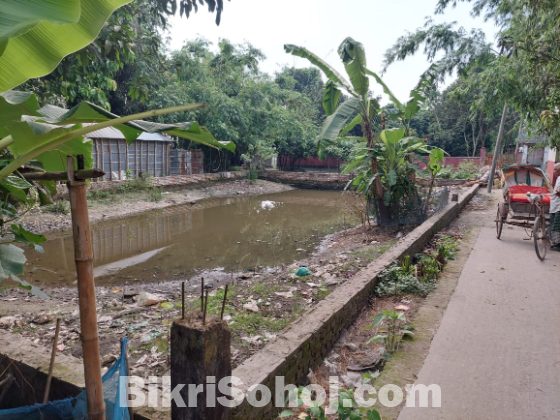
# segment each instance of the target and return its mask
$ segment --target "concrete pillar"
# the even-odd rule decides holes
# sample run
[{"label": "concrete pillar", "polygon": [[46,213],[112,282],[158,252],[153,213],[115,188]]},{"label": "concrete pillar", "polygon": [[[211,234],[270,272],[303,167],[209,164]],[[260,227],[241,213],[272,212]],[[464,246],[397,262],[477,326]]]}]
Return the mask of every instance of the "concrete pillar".
[{"label": "concrete pillar", "polygon": [[543,167],[552,183],[553,179],[554,166],[556,162],[556,149],[553,149],[546,145],[544,157]]},{"label": "concrete pillar", "polygon": [[[223,395],[218,391],[218,383],[222,378],[231,376],[231,334],[226,322],[215,316],[207,316],[206,325],[202,324],[200,313],[192,314],[184,320],[180,319],[174,321],[171,330],[171,390],[178,386],[185,384],[179,393],[187,407],[179,407],[176,400],[172,400],[171,420],[227,420],[229,415],[228,409],[217,402],[217,398]],[[200,392],[195,396],[193,389],[199,385],[203,385]]]}]

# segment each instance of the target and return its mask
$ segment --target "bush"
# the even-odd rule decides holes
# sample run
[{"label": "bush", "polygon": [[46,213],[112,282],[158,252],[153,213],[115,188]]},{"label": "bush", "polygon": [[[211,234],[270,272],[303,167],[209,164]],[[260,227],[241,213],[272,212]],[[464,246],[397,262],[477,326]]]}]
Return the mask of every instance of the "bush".
[{"label": "bush", "polygon": [[479,165],[473,162],[461,162],[458,166],[455,171],[455,178],[460,179],[476,179],[480,170]]},{"label": "bush", "polygon": [[91,190],[93,191],[89,191],[87,195],[88,199],[96,200],[109,198],[110,194],[112,193],[108,190]]},{"label": "bush", "polygon": [[246,176],[248,180],[252,182],[253,181],[258,179],[258,174],[257,170],[254,167],[250,167],[247,172],[247,174]]},{"label": "bush", "polygon": [[243,168],[239,166],[231,166],[230,169],[230,171],[234,171],[235,172],[239,171],[243,171]]},{"label": "bush", "polygon": [[162,200],[163,196],[162,189],[161,187],[157,187],[153,186],[155,187],[151,187],[149,191],[149,197],[150,201],[154,202],[158,202]]},{"label": "bush", "polygon": [[447,165],[448,166],[443,166],[437,174],[437,177],[440,178],[449,179],[454,177],[455,168],[453,166]]},{"label": "bush", "polygon": [[66,215],[69,214],[70,209],[69,207],[69,203],[65,201],[57,201],[50,205],[47,205],[42,207],[43,211],[54,213],[58,213]]},{"label": "bush", "polygon": [[460,162],[456,168],[450,165],[442,167],[442,169],[438,172],[437,177],[447,179],[476,179],[480,170],[479,165],[473,162]]},{"label": "bush", "polygon": [[415,294],[416,295],[425,296],[435,288],[435,279],[428,280],[427,278],[418,279],[414,275],[404,273],[401,266],[394,265],[380,274],[376,288],[376,294],[382,297],[387,296]]}]

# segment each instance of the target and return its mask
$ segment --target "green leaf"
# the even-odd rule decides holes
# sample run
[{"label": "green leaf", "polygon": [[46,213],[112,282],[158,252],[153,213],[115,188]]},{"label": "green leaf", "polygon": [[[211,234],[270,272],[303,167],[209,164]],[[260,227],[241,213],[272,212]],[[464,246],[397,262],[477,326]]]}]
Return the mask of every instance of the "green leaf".
[{"label": "green leaf", "polygon": [[368,74],[374,77],[378,84],[382,86],[384,93],[388,95],[393,104],[402,112],[406,111],[404,106],[396,97],[391,91],[388,87],[376,73],[367,69],[365,69],[366,74]]},{"label": "green leaf", "polygon": [[382,341],[386,339],[388,337],[385,335],[376,335],[368,341],[367,342],[366,344],[370,344],[370,343],[378,341]]},{"label": "green leaf", "polygon": [[0,244],[0,281],[7,278],[11,277],[14,275],[23,274],[24,263],[27,262],[22,249],[12,244]]},{"label": "green leaf", "polygon": [[6,192],[11,194],[18,200],[24,202],[28,201],[27,196],[27,191],[31,186],[27,181],[14,175],[11,175],[7,177],[0,180],[0,184]]},{"label": "green leaf", "polygon": [[362,44],[349,37],[343,41],[339,47],[338,52],[342,60],[355,92],[362,96],[366,95],[369,90],[369,79],[366,72],[366,65],[367,67],[365,52]]},{"label": "green leaf", "polygon": [[82,137],[79,137],[56,147],[36,157],[36,159],[43,164],[43,168],[47,171],[66,171],[67,167],[66,160],[67,156],[73,156],[84,155],[84,165],[85,169],[93,168],[93,160],[92,151],[93,145],[91,141],[84,141]]},{"label": "green leaf", "polygon": [[7,91],[9,92],[0,93],[0,138],[6,137],[9,133],[6,128],[7,125],[15,121],[19,121],[22,115],[30,115],[35,116],[39,107],[36,97],[33,93],[27,92]]},{"label": "green leaf", "polygon": [[383,312],[379,312],[381,313],[376,314],[373,319],[373,326],[374,328],[380,325],[380,324],[386,317],[384,313]]},{"label": "green leaf", "polygon": [[289,417],[295,414],[294,411],[290,410],[285,410],[281,412],[279,416],[280,418]]},{"label": "green leaf", "polygon": [[4,6],[2,12],[2,19],[0,19],[0,43],[20,35],[28,31],[39,24],[43,19],[60,25],[64,24],[75,23],[80,19],[80,0],[52,0],[48,1],[34,0],[20,0],[16,1],[4,1]]},{"label": "green leaf", "polygon": [[300,57],[305,58],[313,64],[320,68],[330,80],[338,86],[343,86],[347,91],[347,92],[353,96],[357,96],[357,95],[352,86],[343,76],[318,56],[303,47],[299,47],[294,45],[286,44],[283,49],[288,53]]},{"label": "green leaf", "polygon": [[37,186],[37,190],[39,197],[40,205],[42,206],[49,205],[53,204],[53,201],[52,196],[48,190],[42,186]]},{"label": "green leaf", "polygon": [[[4,92],[17,86],[29,79],[43,76],[52,72],[65,56],[83,48],[92,42],[97,36],[110,15],[118,8],[131,1],[129,0],[55,0],[47,2],[39,0],[23,0],[19,1],[10,1],[9,10],[11,15],[20,16],[17,21],[8,21],[2,19],[3,24],[0,28],[0,42],[9,37],[8,42],[0,58],[0,92]],[[76,12],[80,13],[79,18],[76,22]]]},{"label": "green leaf", "polygon": [[363,119],[361,114],[359,114],[341,131],[340,136],[343,137],[357,125],[362,123]]},{"label": "green leaf", "polygon": [[21,225],[12,224],[10,228],[11,231],[14,236],[14,241],[20,243],[32,246],[36,251],[43,253],[44,251],[42,247],[36,244],[45,242],[46,240],[45,236],[36,234],[27,230]]},{"label": "green leaf", "polygon": [[335,111],[338,104],[340,95],[340,91],[332,80],[328,80],[325,86],[325,90],[323,98],[323,106],[325,110],[327,116],[331,115]]},{"label": "green leaf", "polygon": [[367,413],[367,420],[383,420],[378,412],[379,411],[374,410],[369,410]]},{"label": "green leaf", "polygon": [[322,146],[322,141],[327,140],[333,141],[338,138],[341,132],[359,112],[360,100],[356,98],[351,98],[339,105],[339,106],[334,113],[325,119],[320,132],[317,138],[318,147]]},{"label": "green leaf", "polygon": [[[215,148],[222,148],[234,152],[236,145],[232,142],[223,142],[216,140],[209,130],[195,122],[188,122],[172,124],[163,124],[147,121],[143,121],[138,119],[122,124],[117,124],[113,126],[121,131],[130,145],[138,136],[144,132],[153,133],[165,133],[183,138]],[[51,124],[72,124],[99,123],[119,118],[119,116],[112,113],[95,104],[88,102],[83,102],[69,110],[51,105],[47,105],[37,111],[44,117],[44,121]]]},{"label": "green leaf", "polygon": [[40,298],[45,300],[50,299],[50,296],[48,295],[39,288],[36,286],[29,284],[27,281],[23,280],[12,274],[11,278],[16,282],[22,287],[31,291],[32,294]]},{"label": "green leaf", "polygon": [[387,179],[389,184],[389,186],[393,187],[392,186],[396,185],[397,181],[397,174],[395,170],[393,169],[391,169],[387,175]]}]

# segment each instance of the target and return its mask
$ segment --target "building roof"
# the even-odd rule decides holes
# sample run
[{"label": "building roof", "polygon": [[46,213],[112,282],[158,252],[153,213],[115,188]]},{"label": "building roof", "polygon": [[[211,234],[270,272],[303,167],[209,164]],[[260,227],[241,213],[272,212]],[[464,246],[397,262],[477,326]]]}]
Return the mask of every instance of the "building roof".
[{"label": "building roof", "polygon": [[529,135],[527,131],[523,128],[522,127],[519,131],[518,138],[517,140],[518,144],[536,144],[547,143],[549,138],[545,135],[541,134],[533,134]]},{"label": "building roof", "polygon": [[[125,136],[123,135],[121,131],[113,127],[108,127],[98,130],[97,130],[85,135],[86,138],[95,139],[118,139],[125,140]],[[147,133],[145,132],[138,136],[137,140],[150,141],[173,142],[173,139],[168,136],[162,134],[156,133]],[[90,124],[83,124],[86,125],[92,125]]]}]

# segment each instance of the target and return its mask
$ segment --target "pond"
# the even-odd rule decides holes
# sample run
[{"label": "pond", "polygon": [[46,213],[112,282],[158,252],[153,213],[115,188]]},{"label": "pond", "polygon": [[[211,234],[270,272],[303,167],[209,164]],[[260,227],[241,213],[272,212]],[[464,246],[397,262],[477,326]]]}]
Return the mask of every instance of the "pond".
[{"label": "pond", "polygon": [[[359,222],[350,210],[341,192],[309,190],[293,190],[287,192],[249,197],[243,196],[205,201],[202,205],[182,205],[99,223],[92,226],[92,236],[95,259],[94,264],[97,285],[117,285],[188,279],[204,270],[243,271],[272,268],[304,258],[312,253],[326,235],[355,225]],[[25,276],[27,281],[43,288],[71,285],[76,280],[72,239],[69,235],[50,239],[44,245],[45,254],[26,249],[28,260]]]}]

